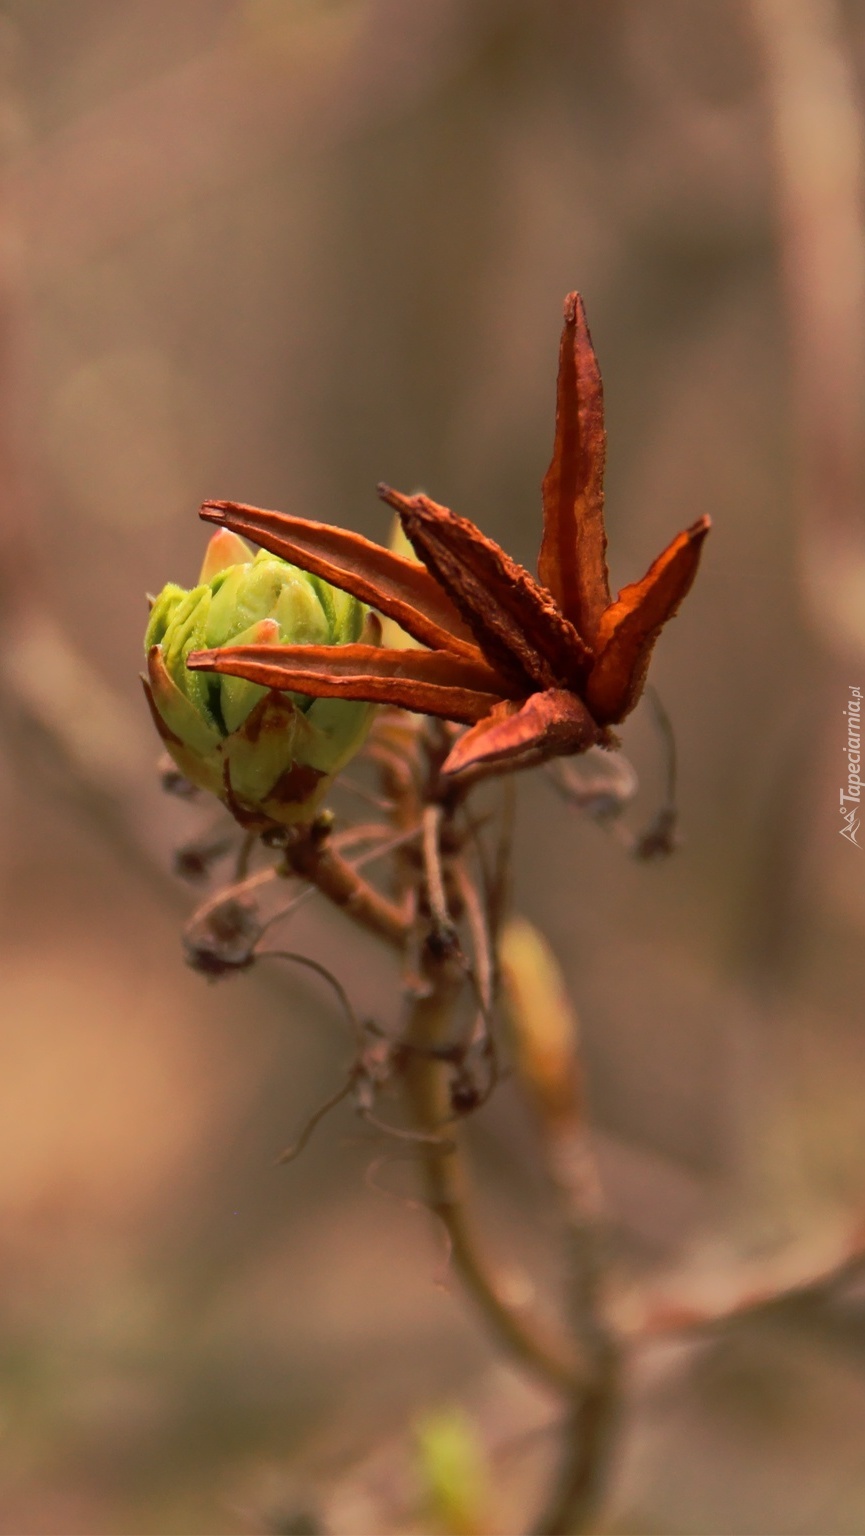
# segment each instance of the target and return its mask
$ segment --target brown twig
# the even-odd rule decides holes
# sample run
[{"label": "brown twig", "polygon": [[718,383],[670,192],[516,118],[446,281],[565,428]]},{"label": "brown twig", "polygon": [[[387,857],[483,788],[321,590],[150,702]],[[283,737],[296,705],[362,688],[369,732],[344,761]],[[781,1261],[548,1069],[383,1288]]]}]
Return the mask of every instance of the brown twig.
[{"label": "brown twig", "polygon": [[519,1078],[535,1111],[546,1171],[556,1199],[563,1230],[567,1269],[568,1314],[586,1366],[584,1377],[570,1392],[565,1452],[557,1484],[536,1529],[537,1536],[554,1536],[583,1530],[594,1512],[605,1481],[619,1399],[620,1344],[602,1314],[602,1289],[607,1255],[601,1189],[587,1126],[577,1023],[553,956],[534,929],[525,922],[512,922],[505,933],[503,943],[503,975],[514,1037]]},{"label": "brown twig", "polygon": [[314,829],[304,829],[303,833],[289,843],[286,849],[286,860],[293,871],[305,879],[361,926],[376,934],[392,946],[403,950],[409,936],[409,929],[403,909],[369,884],[348,861],[316,837]]},{"label": "brown twig", "polygon": [[[425,884],[431,922],[421,944],[421,987],[411,1006],[404,1038],[404,1086],[413,1121],[420,1131],[439,1138],[442,1127],[452,1116],[448,1069],[439,1052],[451,1037],[453,1014],[465,980],[465,961],[453,936],[441,852],[441,837],[451,818],[437,805],[434,814],[424,814]],[[510,1301],[500,1280],[482,1253],[469,1216],[466,1197],[466,1177],[461,1149],[456,1139],[443,1145],[439,1139],[425,1144],[421,1152],[428,1203],[448,1232],[453,1265],[489,1326],[512,1355],[558,1392],[573,1393],[584,1380],[584,1363],[565,1335],[558,1335],[538,1318],[527,1316]]]},{"label": "brown twig", "polygon": [[[453,1266],[489,1326],[509,1353],[558,1392],[571,1393],[583,1383],[583,1363],[567,1338],[544,1328],[537,1318],[528,1318],[513,1304],[480,1248],[468,1214],[465,1173],[461,1151],[455,1140],[446,1148],[439,1142],[427,1143],[420,1149],[428,1203],[448,1232]],[[429,945],[425,946],[423,972],[428,991],[414,1002],[405,1035],[406,1055],[404,1086],[415,1126],[437,1136],[451,1114],[448,1078],[445,1065],[435,1057],[434,1050],[449,1038],[453,1010],[465,976],[457,957],[431,952]]]},{"label": "brown twig", "polygon": [[334,834],[331,839],[330,845],[333,850],[341,853],[358,845],[375,841],[388,842],[390,838],[391,828],[389,824],[381,822],[356,824]]},{"label": "brown twig", "polygon": [[626,1333],[635,1343],[648,1344],[667,1336],[697,1336],[715,1333],[729,1325],[776,1310],[793,1303],[818,1299],[845,1285],[857,1282],[865,1273],[865,1230],[860,1219],[844,1234],[832,1256],[816,1269],[791,1279],[772,1278],[764,1264],[761,1272],[744,1269],[730,1288],[733,1294],[718,1303],[688,1295],[688,1277],[670,1277],[662,1290],[656,1285],[647,1284],[635,1315],[630,1307]]},{"label": "brown twig", "polygon": [[428,905],[438,942],[456,942],[456,931],[449,910],[441,854],[440,839],[443,816],[443,809],[441,805],[434,803],[425,807],[422,816],[424,870]]},{"label": "brown twig", "polygon": [[480,1008],[486,1030],[490,1028],[495,993],[495,970],[489,921],[476,885],[465,866],[464,861],[458,860],[455,867],[455,879],[465,913],[472,949],[472,967]]}]

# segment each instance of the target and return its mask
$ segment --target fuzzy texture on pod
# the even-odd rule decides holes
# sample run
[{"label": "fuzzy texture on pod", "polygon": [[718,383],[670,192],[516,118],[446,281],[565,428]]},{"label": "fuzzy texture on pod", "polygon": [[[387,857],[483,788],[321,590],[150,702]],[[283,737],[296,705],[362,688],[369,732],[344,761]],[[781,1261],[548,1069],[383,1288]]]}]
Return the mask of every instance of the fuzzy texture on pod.
[{"label": "fuzzy texture on pod", "polygon": [[178,768],[191,782],[219,796],[243,826],[255,830],[307,821],[315,814],[332,779],[362,745],[376,706],[369,703],[278,691],[235,677],[191,671],[185,664],[190,651],[238,644],[265,647],[287,644],[321,646],[378,645],[381,623],[360,601],[264,550],[254,555],[244,540],[224,529],[209,542],[198,584],[188,591],[170,582],[153,602],[145,638],[147,674],[142,678],[156,728]]}]

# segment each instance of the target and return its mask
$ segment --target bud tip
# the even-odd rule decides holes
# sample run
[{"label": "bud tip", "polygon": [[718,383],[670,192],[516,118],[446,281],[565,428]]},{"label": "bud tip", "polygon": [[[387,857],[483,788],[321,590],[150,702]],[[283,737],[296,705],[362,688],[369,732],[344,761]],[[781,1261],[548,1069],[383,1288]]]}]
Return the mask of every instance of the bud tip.
[{"label": "bud tip", "polygon": [[209,540],[199,578],[201,583],[210,584],[216,576],[236,565],[250,564],[253,558],[251,550],[242,539],[225,527],[220,527]]}]

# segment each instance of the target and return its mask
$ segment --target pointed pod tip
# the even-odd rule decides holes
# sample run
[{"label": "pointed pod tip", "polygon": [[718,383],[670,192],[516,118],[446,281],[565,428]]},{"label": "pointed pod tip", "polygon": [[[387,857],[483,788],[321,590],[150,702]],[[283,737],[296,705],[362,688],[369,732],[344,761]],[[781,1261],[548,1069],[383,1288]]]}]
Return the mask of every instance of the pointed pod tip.
[{"label": "pointed pod tip", "polygon": [[406,503],[408,499],[384,481],[380,481],[376,487],[376,492],[379,498],[395,510],[399,511]]},{"label": "pointed pod tip", "polygon": [[712,520],[709,514],[703,514],[686,530],[689,537],[692,542],[702,540],[712,527]]},{"label": "pointed pod tip", "polygon": [[378,496],[397,513],[405,525],[405,518],[409,515],[418,511],[421,499],[417,496],[408,496],[396,490],[385,483],[381,481],[377,487]]},{"label": "pointed pod tip", "polygon": [[567,295],[564,302],[564,318],[566,325],[573,325],[579,321],[585,324],[585,309],[581,294],[575,290]]},{"label": "pointed pod tip", "polygon": [[186,659],[186,665],[189,669],[206,671],[211,670],[218,670],[218,660],[219,654],[218,650],[202,650],[189,653]]},{"label": "pointed pod tip", "polygon": [[219,524],[225,523],[226,513],[230,505],[227,501],[206,500],[200,505],[199,516],[204,520]]}]

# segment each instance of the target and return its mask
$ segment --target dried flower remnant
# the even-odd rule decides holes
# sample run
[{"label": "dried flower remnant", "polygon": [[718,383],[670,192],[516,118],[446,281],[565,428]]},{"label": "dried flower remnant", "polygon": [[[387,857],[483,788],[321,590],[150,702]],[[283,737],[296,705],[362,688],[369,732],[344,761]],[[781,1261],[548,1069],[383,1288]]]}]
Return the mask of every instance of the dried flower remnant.
[{"label": "dried flower remnant", "polygon": [[243,541],[224,529],[211,537],[197,587],[188,591],[169,583],[153,603],[145,639],[147,675],[143,680],[153,719],[170,756],[185,781],[216,793],[244,826],[256,831],[311,820],[332,778],[362,745],[372,712],[370,705],[275,692],[238,678],[209,679],[187,669],[188,652],[203,644],[252,643],[261,648],[284,642],[336,649],[364,638],[370,649],[381,634],[379,622],[357,599],[263,550],[255,556]]},{"label": "dried flower remnant", "polygon": [[568,295],[560,348],[554,453],[543,483],[543,531],[537,580],[469,521],[422,495],[406,496],[382,484],[378,493],[397,513],[421,566],[344,529],[232,502],[205,502],[200,515],[252,540],[377,609],[426,648],[408,650],[357,644],[340,646],[256,643],[251,637],[220,648],[193,651],[186,659],[190,669],[225,674],[275,690],[393,705],[468,725],[443,764],[444,774],[517,768],[615,743],[610,727],[627,717],[640,698],[654,644],[664,624],[675,615],[694,578],[710,520],[704,515],[672,541],[643,577],[611,599],[605,557],[603,490],[605,443],[601,378],[579,294]]},{"label": "dried flower remnant", "polygon": [[184,936],[184,946],[188,965],[214,979],[235,971],[248,969],[255,961],[255,947],[262,933],[262,927],[253,904],[233,898],[208,903],[189,925]]}]

